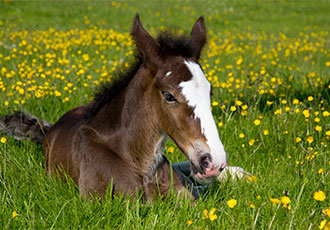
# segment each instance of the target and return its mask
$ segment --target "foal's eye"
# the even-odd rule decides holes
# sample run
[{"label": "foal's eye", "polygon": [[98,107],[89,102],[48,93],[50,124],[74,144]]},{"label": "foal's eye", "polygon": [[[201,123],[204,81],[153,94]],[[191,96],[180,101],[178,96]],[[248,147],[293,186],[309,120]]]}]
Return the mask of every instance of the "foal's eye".
[{"label": "foal's eye", "polygon": [[162,91],[162,93],[164,100],[168,103],[173,103],[177,102],[177,99],[170,93],[166,91]]}]

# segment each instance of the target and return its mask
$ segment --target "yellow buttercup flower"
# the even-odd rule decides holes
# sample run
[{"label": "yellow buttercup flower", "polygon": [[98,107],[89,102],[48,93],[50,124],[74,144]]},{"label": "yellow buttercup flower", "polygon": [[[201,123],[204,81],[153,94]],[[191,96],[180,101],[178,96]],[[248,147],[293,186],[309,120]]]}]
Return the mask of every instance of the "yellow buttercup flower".
[{"label": "yellow buttercup flower", "polygon": [[283,203],[283,207],[287,209],[290,209],[289,203],[291,202],[290,198],[286,196],[282,196],[284,197],[281,197],[281,202]]},{"label": "yellow buttercup flower", "polygon": [[309,143],[312,143],[314,140],[315,139],[311,136],[310,135],[307,139],[308,144]]},{"label": "yellow buttercup flower", "polygon": [[268,106],[272,105],[274,103],[272,101],[268,101],[266,102]]},{"label": "yellow buttercup flower", "polygon": [[280,200],[276,198],[270,198],[270,202],[274,205],[276,205],[280,203]]},{"label": "yellow buttercup flower", "polygon": [[208,212],[207,208],[206,210],[205,208],[203,211],[204,216],[207,218],[209,217]]},{"label": "yellow buttercup flower", "polygon": [[230,208],[234,208],[237,204],[237,200],[233,199],[231,199],[227,201],[227,204]]},{"label": "yellow buttercup flower", "polygon": [[256,140],[252,139],[249,141],[249,145],[252,146],[254,145],[255,141]]},{"label": "yellow buttercup flower", "polygon": [[209,213],[209,218],[212,222],[213,221],[217,219],[217,215],[215,213],[216,209],[214,208],[213,207]]},{"label": "yellow buttercup flower", "polygon": [[3,137],[0,139],[1,143],[6,143],[7,139],[4,137]]},{"label": "yellow buttercup flower", "polygon": [[217,106],[219,103],[217,101],[213,101],[212,104],[212,106]]},{"label": "yellow buttercup flower", "polygon": [[252,183],[253,182],[257,182],[257,177],[255,176],[247,176],[247,180]]},{"label": "yellow buttercup flower", "polygon": [[255,208],[255,205],[253,203],[249,201],[248,203],[250,208]]},{"label": "yellow buttercup flower", "polygon": [[328,216],[329,218],[330,216],[330,206],[328,209],[322,210],[322,212],[323,214]]},{"label": "yellow buttercup flower", "polygon": [[237,100],[235,101],[237,102],[235,102],[237,106],[241,106],[243,103],[241,101]]},{"label": "yellow buttercup flower", "polygon": [[319,132],[322,131],[322,127],[318,125],[315,127],[315,130]]},{"label": "yellow buttercup flower", "polygon": [[174,151],[174,146],[173,148],[172,146],[168,148],[168,152],[171,153],[175,152]]},{"label": "yellow buttercup flower", "polygon": [[258,119],[257,118],[254,122],[254,123],[256,126],[260,125],[261,121]]},{"label": "yellow buttercup flower", "polygon": [[324,172],[323,168],[320,168],[318,171],[319,174],[323,174]]},{"label": "yellow buttercup flower", "polygon": [[311,115],[310,114],[309,110],[303,110],[303,112],[302,112],[305,117],[307,118]]},{"label": "yellow buttercup flower", "polygon": [[322,220],[319,226],[319,229],[324,230],[330,230],[330,221],[328,221],[325,219],[323,220]]},{"label": "yellow buttercup flower", "polygon": [[326,197],[323,191],[317,191],[319,192],[315,192],[313,198],[318,201],[324,201]]}]

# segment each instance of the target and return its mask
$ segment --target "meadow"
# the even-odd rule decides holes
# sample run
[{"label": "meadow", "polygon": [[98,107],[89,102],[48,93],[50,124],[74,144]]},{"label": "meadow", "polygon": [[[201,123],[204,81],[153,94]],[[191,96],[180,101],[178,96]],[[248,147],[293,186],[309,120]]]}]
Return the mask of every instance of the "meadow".
[{"label": "meadow", "polygon": [[[18,110],[26,111],[53,123],[65,112],[74,107],[88,103],[99,85],[112,79],[117,70],[128,66],[133,57],[134,44],[129,34],[135,13],[139,13],[143,26],[154,35],[168,27],[181,32],[189,32],[193,24],[200,15],[204,15],[208,34],[208,42],[202,54],[201,64],[208,79],[213,84],[212,110],[223,143],[227,153],[229,165],[242,167],[253,175],[236,182],[229,180],[211,185],[207,197],[193,202],[171,196],[147,206],[139,197],[108,197],[87,202],[80,197],[78,187],[69,179],[66,184],[58,178],[46,176],[44,158],[41,147],[28,141],[19,142],[0,132],[0,229],[215,229],[330,229],[330,42],[330,1],[324,1],[165,1],[19,1],[1,0],[0,5],[0,116]],[[172,163],[185,161],[185,157],[169,139],[166,145],[166,155]]]}]

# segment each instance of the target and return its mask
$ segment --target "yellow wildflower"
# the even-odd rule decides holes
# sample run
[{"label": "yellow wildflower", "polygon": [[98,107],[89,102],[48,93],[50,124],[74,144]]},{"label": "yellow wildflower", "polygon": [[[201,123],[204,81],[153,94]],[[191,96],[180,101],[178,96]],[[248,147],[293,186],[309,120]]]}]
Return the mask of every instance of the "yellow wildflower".
[{"label": "yellow wildflower", "polygon": [[205,209],[203,211],[204,216],[207,218],[209,218],[208,211],[209,210]]},{"label": "yellow wildflower", "polygon": [[319,133],[322,129],[322,127],[318,125],[315,127],[316,132],[317,130]]},{"label": "yellow wildflower", "polygon": [[171,153],[175,152],[174,151],[174,146],[173,148],[172,146],[168,148],[168,152]]},{"label": "yellow wildflower", "polygon": [[254,122],[254,124],[257,126],[261,124],[259,123],[261,123],[259,119],[256,119]]},{"label": "yellow wildflower", "polygon": [[248,203],[250,208],[255,208],[255,205],[253,203],[249,201]]},{"label": "yellow wildflower", "polygon": [[210,215],[209,219],[212,221],[216,220],[217,219],[217,215],[213,214],[215,215]]},{"label": "yellow wildflower", "polygon": [[235,102],[237,106],[241,106],[243,103],[241,101],[237,100],[235,101],[237,102]]},{"label": "yellow wildflower", "polygon": [[209,218],[212,222],[213,221],[217,219],[217,215],[215,214],[214,214],[216,210],[215,208],[212,208],[210,212],[209,213]]},{"label": "yellow wildflower", "polygon": [[1,143],[6,143],[7,139],[4,137],[3,137],[0,139]]},{"label": "yellow wildflower", "polygon": [[266,102],[268,106],[272,105],[274,103],[270,101],[268,101]]},{"label": "yellow wildflower", "polygon": [[330,115],[330,113],[327,111],[325,111],[322,113],[324,117],[326,117]]},{"label": "yellow wildflower", "polygon": [[213,101],[212,104],[212,106],[217,106],[219,103],[217,101]]},{"label": "yellow wildflower", "polygon": [[322,220],[319,226],[319,229],[328,230],[330,230],[330,220],[328,223],[326,219],[325,219],[323,220]]},{"label": "yellow wildflower", "polygon": [[252,146],[254,145],[255,141],[256,140],[252,139],[249,141],[249,145]]},{"label": "yellow wildflower", "polygon": [[328,221],[324,227],[324,230],[330,230],[330,221],[329,222]]},{"label": "yellow wildflower", "polygon": [[227,201],[227,203],[230,208],[234,208],[237,204],[237,200],[233,199],[231,199]]},{"label": "yellow wildflower", "polygon": [[313,198],[318,201],[324,201],[326,197],[323,191],[317,191],[319,192],[315,192]]},{"label": "yellow wildflower", "polygon": [[310,135],[307,139],[308,142],[311,143],[314,141],[313,137],[311,136]]},{"label": "yellow wildflower", "polygon": [[13,211],[12,216],[12,218],[14,218],[18,215],[16,211]]},{"label": "yellow wildflower", "polygon": [[291,202],[290,198],[286,196],[282,196],[284,197],[281,197],[281,202],[283,203],[283,207],[287,209],[290,209],[289,203]]},{"label": "yellow wildflower", "polygon": [[318,171],[319,174],[323,174],[324,172],[323,168],[320,168]]},{"label": "yellow wildflower", "polygon": [[311,115],[310,114],[309,110],[303,110],[303,112],[302,112],[305,117],[307,118]]},{"label": "yellow wildflower", "polygon": [[250,176],[252,177],[247,176],[247,180],[252,183],[253,182],[257,182],[257,177],[255,176]]},{"label": "yellow wildflower", "polygon": [[270,198],[270,202],[274,205],[276,205],[280,203],[280,200],[276,198]]},{"label": "yellow wildflower", "polygon": [[330,216],[330,206],[328,209],[322,210],[322,212],[323,214],[328,216],[329,218]]}]

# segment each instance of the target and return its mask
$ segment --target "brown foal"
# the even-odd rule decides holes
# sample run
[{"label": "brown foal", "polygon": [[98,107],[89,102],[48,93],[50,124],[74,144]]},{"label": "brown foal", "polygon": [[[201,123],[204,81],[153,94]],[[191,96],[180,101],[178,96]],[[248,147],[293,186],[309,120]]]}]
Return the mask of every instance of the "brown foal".
[{"label": "brown foal", "polygon": [[97,93],[94,100],[87,105],[78,107],[64,114],[54,125],[50,125],[39,119],[22,112],[0,118],[0,128],[18,139],[28,138],[43,144],[48,173],[68,173],[79,186],[82,196],[87,197],[91,194],[97,194],[104,195],[108,187],[112,183],[114,193],[132,194],[138,191],[144,191],[144,195],[147,200],[151,200],[152,196],[167,195],[172,187],[175,192],[188,194],[191,198],[198,198],[198,193],[192,182],[178,170],[173,169],[163,154],[164,145],[167,135],[173,140],[186,156],[190,162],[192,176],[200,181],[207,181],[212,178],[219,175],[220,171],[226,167],[226,154],[223,148],[210,108],[210,100],[211,86],[207,80],[198,62],[201,51],[206,41],[206,31],[203,17],[199,18],[193,26],[190,38],[166,32],[160,34],[157,39],[152,38],[143,27],[137,14],[131,33],[137,47],[138,53],[136,60],[128,71],[119,75],[119,77]]}]

